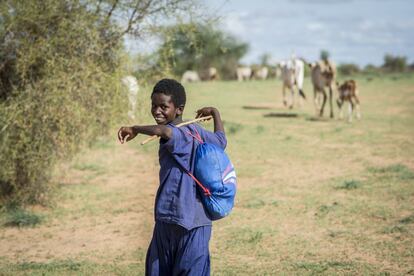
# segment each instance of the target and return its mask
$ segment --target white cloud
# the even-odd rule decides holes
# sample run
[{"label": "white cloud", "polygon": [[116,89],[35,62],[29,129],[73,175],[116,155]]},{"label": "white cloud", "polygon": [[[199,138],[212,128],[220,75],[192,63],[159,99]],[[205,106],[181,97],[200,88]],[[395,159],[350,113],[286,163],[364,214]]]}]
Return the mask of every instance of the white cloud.
[{"label": "white cloud", "polygon": [[[275,57],[283,58],[290,55],[293,51],[312,60],[318,58],[321,48],[329,51],[334,59],[343,62],[352,62],[361,64],[372,63],[376,60],[376,64],[380,64],[384,54],[388,52],[408,56],[411,61],[414,57],[414,20],[411,16],[414,12],[414,5],[410,5],[408,0],[380,1],[374,0],[354,1],[336,0],[332,1],[328,0],[308,1],[250,1],[236,0],[229,2],[234,12],[232,19],[226,22],[232,22],[234,31],[233,33],[251,45],[251,50],[244,59],[245,62],[258,62],[258,57],[267,51]],[[318,5],[323,3],[336,5]]]},{"label": "white cloud", "polygon": [[306,25],[306,29],[308,29],[310,31],[320,31],[325,29],[325,28],[324,24],[323,24],[319,22],[311,22]]},{"label": "white cloud", "polygon": [[232,12],[226,16],[224,22],[225,30],[226,30],[238,36],[242,36],[246,33],[247,29],[247,27],[244,23],[242,18],[247,16],[249,14],[246,12]]}]

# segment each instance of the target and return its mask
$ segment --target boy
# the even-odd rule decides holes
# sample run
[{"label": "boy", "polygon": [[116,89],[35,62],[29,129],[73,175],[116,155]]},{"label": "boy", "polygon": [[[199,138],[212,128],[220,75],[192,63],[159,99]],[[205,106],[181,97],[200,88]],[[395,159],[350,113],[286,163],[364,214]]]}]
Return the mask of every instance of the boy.
[{"label": "boy", "polygon": [[121,143],[132,140],[137,134],[154,135],[160,136],[159,160],[160,166],[159,178],[160,182],[155,201],[155,225],[151,242],[146,257],[146,275],[210,275],[209,243],[212,224],[200,200],[194,181],[181,167],[193,173],[195,152],[198,142],[190,134],[198,132],[204,142],[216,144],[224,149],[227,143],[222,122],[218,110],[212,107],[205,107],[197,111],[196,118],[212,115],[214,122],[214,134],[195,124],[187,125],[179,128],[174,126],[181,122],[186,100],[185,88],[177,81],[170,79],[163,79],[154,86],[151,98],[152,103],[151,112],[157,124],[150,126],[143,126],[121,127],[118,133],[118,137]]}]

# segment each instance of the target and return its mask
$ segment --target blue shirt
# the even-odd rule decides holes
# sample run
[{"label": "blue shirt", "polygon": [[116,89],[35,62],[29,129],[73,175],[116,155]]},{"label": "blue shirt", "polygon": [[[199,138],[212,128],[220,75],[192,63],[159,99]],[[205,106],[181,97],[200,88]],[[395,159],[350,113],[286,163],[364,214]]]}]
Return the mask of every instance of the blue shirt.
[{"label": "blue shirt", "polygon": [[211,225],[211,221],[208,216],[200,200],[200,195],[197,189],[195,181],[187,174],[179,164],[185,167],[189,172],[193,173],[196,148],[199,142],[186,132],[189,131],[194,134],[196,129],[204,142],[211,143],[225,149],[227,142],[224,132],[220,131],[212,132],[206,130],[198,124],[193,124],[177,128],[173,124],[167,125],[172,128],[172,137],[168,140],[160,139],[159,158],[160,168],[159,177],[160,185],[158,189],[155,201],[155,208],[154,212],[156,220],[168,223],[177,224],[189,230],[200,226]]}]

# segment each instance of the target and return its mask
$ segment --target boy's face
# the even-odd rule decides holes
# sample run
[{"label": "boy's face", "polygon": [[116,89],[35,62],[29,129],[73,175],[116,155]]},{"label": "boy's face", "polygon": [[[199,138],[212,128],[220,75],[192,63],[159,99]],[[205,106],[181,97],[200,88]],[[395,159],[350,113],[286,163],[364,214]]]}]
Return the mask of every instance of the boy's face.
[{"label": "boy's face", "polygon": [[179,107],[175,107],[170,95],[166,95],[162,93],[156,93],[151,97],[152,102],[151,113],[155,120],[158,125],[165,125],[171,122],[183,113],[183,106]]}]

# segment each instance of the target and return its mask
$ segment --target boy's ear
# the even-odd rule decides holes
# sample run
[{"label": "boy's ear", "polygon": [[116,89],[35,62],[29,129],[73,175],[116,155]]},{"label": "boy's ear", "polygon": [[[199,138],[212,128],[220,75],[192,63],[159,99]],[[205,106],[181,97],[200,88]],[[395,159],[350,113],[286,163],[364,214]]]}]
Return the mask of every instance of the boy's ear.
[{"label": "boy's ear", "polygon": [[182,115],[184,110],[184,105],[180,105],[177,109],[176,114],[178,115]]}]

